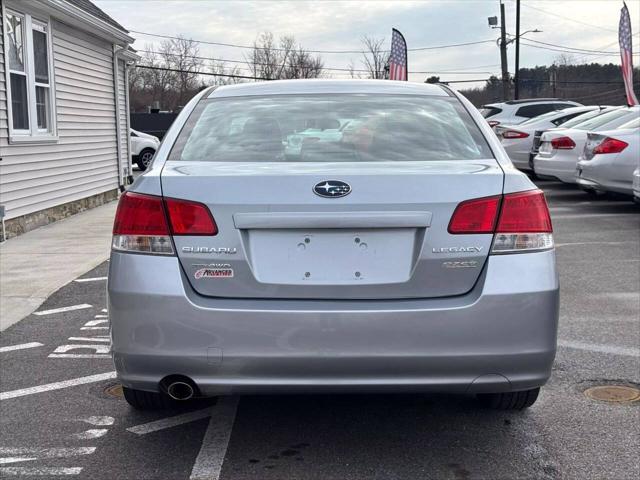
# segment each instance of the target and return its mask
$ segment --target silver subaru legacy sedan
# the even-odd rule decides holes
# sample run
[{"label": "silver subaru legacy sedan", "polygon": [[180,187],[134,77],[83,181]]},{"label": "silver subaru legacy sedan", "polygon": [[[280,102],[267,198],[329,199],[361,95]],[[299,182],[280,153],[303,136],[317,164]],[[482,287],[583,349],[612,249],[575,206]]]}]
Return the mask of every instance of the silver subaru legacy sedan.
[{"label": "silver subaru legacy sedan", "polygon": [[375,392],[440,392],[475,394],[488,407],[519,410],[532,405],[550,373],[556,349],[559,291],[550,217],[543,193],[513,166],[488,124],[466,99],[446,86],[387,81],[295,80],[245,84],[205,89],[189,102],[166,135],[149,168],[120,199],[114,226],[108,285],[108,302],[114,363],[127,400],[135,408],[155,408],[193,397],[253,393]]}]

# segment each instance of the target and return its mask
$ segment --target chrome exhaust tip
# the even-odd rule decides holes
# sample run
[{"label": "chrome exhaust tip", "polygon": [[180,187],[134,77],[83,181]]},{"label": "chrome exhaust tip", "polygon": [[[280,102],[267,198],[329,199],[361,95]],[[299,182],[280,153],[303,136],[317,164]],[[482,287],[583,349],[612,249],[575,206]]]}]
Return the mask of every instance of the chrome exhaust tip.
[{"label": "chrome exhaust tip", "polygon": [[184,381],[174,381],[167,386],[167,392],[168,396],[174,400],[183,401],[191,399],[194,395],[194,389],[192,385]]}]

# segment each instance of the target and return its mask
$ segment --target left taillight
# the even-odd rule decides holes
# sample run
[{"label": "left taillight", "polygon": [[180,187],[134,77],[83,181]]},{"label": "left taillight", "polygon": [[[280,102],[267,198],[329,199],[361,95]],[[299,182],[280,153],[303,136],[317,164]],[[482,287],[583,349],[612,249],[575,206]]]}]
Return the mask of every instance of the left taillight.
[{"label": "left taillight", "polygon": [[501,134],[503,138],[508,139],[520,139],[529,137],[528,133],[516,130],[503,130]]},{"label": "left taillight", "polygon": [[174,251],[171,239],[168,221],[162,197],[130,192],[125,192],[120,198],[117,209],[113,228],[112,249],[120,251],[164,255],[173,255]]}]

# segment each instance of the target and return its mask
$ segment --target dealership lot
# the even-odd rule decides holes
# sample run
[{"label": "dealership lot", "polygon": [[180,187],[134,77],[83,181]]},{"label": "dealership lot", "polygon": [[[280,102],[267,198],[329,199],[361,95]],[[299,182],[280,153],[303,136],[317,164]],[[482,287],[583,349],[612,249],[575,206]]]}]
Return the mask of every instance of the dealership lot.
[{"label": "dealership lot", "polygon": [[0,476],[71,476],[100,479],[121,478],[187,479],[192,478],[327,478],[331,479],[390,478],[637,478],[640,474],[640,401],[619,404],[599,402],[582,394],[589,387],[616,384],[640,388],[640,208],[626,200],[612,198],[592,199],[577,189],[556,182],[538,181],[547,194],[554,225],[562,294],[558,353],[552,378],[536,404],[524,413],[498,412],[478,409],[472,398],[446,395],[286,396],[231,397],[196,402],[174,411],[140,413],[130,409],[120,396],[108,351],[108,322],[105,297],[106,263],[57,291],[32,315],[4,331],[0,343],[1,401]]}]

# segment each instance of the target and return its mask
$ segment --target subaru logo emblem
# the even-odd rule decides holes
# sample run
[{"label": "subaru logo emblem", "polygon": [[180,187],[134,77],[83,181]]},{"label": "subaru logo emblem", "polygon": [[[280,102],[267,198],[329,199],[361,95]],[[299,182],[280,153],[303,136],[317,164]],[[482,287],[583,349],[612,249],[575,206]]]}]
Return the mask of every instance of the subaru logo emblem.
[{"label": "subaru logo emblem", "polygon": [[318,183],[314,186],[313,190],[316,195],[323,197],[330,198],[334,198],[343,197],[347,195],[351,192],[351,186],[345,182],[334,180],[327,180]]}]

